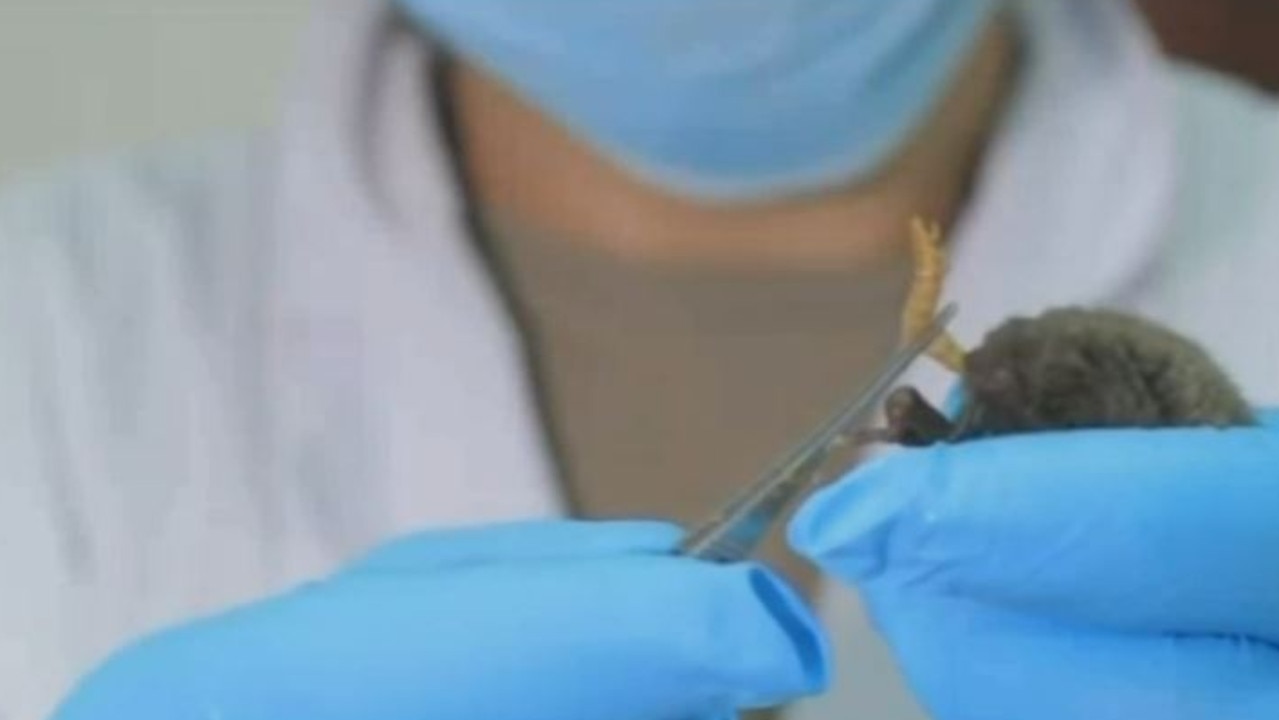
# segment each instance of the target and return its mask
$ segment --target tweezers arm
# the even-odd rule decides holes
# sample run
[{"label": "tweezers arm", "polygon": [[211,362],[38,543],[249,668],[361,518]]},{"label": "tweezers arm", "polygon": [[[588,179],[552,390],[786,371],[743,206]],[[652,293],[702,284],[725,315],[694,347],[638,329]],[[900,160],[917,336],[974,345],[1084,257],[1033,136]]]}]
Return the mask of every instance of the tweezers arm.
[{"label": "tweezers arm", "polygon": [[850,439],[864,420],[874,412],[876,403],[902,375],[911,364],[937,340],[958,310],[950,303],[938,313],[932,324],[890,358],[884,369],[868,387],[852,399],[779,464],[708,521],[689,534],[678,549],[679,554],[715,562],[734,562],[743,560],[751,555],[789,504],[809,489],[834,448]]},{"label": "tweezers arm", "polygon": [[702,525],[687,536],[680,545],[679,554],[719,563],[737,562],[751,556],[766,537],[773,523],[795,499],[803,495],[802,488],[809,485],[816,479],[824,460],[824,455],[811,454],[800,460],[800,464],[789,470],[786,480],[780,483],[757,485],[727,507],[709,522]]}]

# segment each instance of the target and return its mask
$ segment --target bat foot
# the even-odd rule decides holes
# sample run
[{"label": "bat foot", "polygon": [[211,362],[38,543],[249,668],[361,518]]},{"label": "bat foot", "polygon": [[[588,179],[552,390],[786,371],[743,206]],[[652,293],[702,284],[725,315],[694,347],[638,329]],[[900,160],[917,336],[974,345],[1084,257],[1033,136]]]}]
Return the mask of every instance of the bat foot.
[{"label": "bat foot", "polygon": [[922,447],[942,442],[952,437],[956,431],[956,425],[932,405],[914,387],[904,386],[893,390],[885,400],[885,410],[888,426],[884,433],[891,438],[890,442],[909,447]]}]

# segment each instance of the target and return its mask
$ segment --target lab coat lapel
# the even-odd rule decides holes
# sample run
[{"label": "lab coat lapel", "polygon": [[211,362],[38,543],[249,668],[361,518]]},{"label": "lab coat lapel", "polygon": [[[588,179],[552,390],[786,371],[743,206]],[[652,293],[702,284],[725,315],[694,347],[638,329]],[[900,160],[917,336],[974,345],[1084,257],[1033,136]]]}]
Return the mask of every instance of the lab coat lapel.
[{"label": "lab coat lapel", "polygon": [[331,547],[343,552],[411,528],[541,515],[557,511],[551,467],[525,381],[518,338],[462,226],[460,204],[432,116],[426,82],[428,51],[382,3],[332,2],[319,16],[281,137],[278,284],[274,315],[277,381],[289,388],[281,414],[280,468],[295,517]]}]

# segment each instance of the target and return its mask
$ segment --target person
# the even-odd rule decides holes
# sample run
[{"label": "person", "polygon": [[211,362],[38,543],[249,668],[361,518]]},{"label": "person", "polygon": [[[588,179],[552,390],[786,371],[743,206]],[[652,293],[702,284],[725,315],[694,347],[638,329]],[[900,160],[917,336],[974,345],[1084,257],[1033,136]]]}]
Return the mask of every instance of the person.
[{"label": "person", "polygon": [[[1275,427],[1053,434],[893,453],[810,498],[762,563],[720,566],[672,556],[679,526],[709,511],[822,415],[890,350],[907,273],[903,236],[910,215],[934,217],[948,227],[958,337],[975,338],[1005,317],[1063,304],[1111,304],[1163,320],[1210,346],[1259,409],[1277,401],[1279,328],[1263,319],[1274,298],[1278,115],[1271,99],[1204,71],[1163,61],[1132,8],[1109,0],[775,0],[759,3],[676,0],[564,4],[543,0],[326,4],[279,127],[111,160],[15,187],[0,202],[0,310],[4,544],[0,546],[0,708],[7,717],[105,718],[715,718],[796,701],[787,718],[1263,718],[1279,711],[1279,577],[1269,550],[1279,538]],[[923,366],[910,381],[937,397],[951,381]]]}]

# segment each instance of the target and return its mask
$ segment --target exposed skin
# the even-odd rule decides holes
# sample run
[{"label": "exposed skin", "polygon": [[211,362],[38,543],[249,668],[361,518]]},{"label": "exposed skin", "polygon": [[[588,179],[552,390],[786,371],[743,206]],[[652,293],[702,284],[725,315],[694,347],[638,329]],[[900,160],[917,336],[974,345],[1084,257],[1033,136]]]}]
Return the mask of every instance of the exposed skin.
[{"label": "exposed skin", "polygon": [[964,205],[973,174],[1016,72],[1015,33],[1002,17],[985,34],[969,62],[958,71],[952,86],[908,145],[877,176],[823,192],[756,203],[714,204],[691,201],[641,182],[616,167],[555,122],[508,90],[500,81],[459,59],[454,76],[452,102],[463,150],[463,164],[477,202],[527,227],[585,243],[631,261],[717,267],[780,269],[872,266],[908,252],[900,231],[909,217],[921,213],[948,226]]}]

